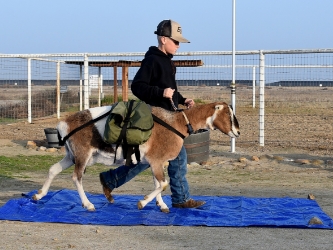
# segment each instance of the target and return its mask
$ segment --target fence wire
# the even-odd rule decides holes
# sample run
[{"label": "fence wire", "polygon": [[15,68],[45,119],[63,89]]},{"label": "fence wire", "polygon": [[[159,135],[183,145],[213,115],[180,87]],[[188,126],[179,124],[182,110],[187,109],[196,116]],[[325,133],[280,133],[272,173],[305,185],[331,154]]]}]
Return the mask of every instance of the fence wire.
[{"label": "fence wire", "polygon": [[[333,50],[292,50],[294,51],[245,51],[236,53],[236,105],[235,110],[241,126],[242,136],[237,140],[237,144],[255,147],[259,145],[259,132],[261,128],[259,122],[260,95],[264,95],[264,119],[265,147],[278,145],[283,148],[295,147],[309,151],[331,154],[333,147],[333,132],[332,128],[333,114]],[[127,77],[129,86],[139,67],[136,63],[143,59],[145,53],[104,53],[100,54],[12,55],[0,55],[0,124],[13,123],[24,120],[29,120],[29,113],[32,120],[48,117],[55,117],[81,110],[87,106],[92,107],[112,104],[116,100],[122,100],[123,95],[128,93],[128,99],[133,98],[129,87],[126,93],[124,89]],[[188,52],[180,53],[174,56],[173,60],[190,61],[201,60],[204,65],[195,67],[177,67],[177,81],[180,90],[184,96],[195,99],[197,103],[219,101],[231,102],[230,87],[232,75],[232,57],[231,52]],[[264,79],[260,79],[260,53],[264,53]],[[260,80],[264,83],[264,93],[260,93]],[[222,142],[228,143],[228,138],[224,138]],[[127,62],[135,62],[129,67]],[[119,66],[112,66],[116,61]]]}]

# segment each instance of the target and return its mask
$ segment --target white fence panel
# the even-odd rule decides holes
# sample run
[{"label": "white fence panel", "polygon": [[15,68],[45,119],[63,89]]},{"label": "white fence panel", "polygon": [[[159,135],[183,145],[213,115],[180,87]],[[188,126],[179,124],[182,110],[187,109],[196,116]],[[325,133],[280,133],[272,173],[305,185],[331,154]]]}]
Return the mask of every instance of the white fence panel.
[{"label": "white fence panel", "polygon": [[[317,50],[265,51],[236,51],[236,96],[237,116],[240,122],[242,134],[237,141],[238,145],[293,147],[315,151],[326,151],[328,155],[333,149],[332,129],[333,119],[333,49],[319,49]],[[65,113],[78,111],[90,107],[110,104],[122,98],[132,98],[130,87],[125,89],[126,81],[130,84],[145,54],[141,53],[57,54],[8,55],[0,54],[0,123],[4,124],[24,120],[30,122],[34,120],[49,117],[61,117]],[[231,100],[230,86],[232,77],[232,53],[228,51],[209,51],[205,52],[186,52],[175,55],[173,59],[177,61],[203,61],[203,66],[177,67],[177,81],[182,94],[199,102],[224,101],[230,104]],[[98,78],[97,88],[89,88],[89,79],[92,75]],[[222,143],[229,143],[229,138],[222,138]]]}]

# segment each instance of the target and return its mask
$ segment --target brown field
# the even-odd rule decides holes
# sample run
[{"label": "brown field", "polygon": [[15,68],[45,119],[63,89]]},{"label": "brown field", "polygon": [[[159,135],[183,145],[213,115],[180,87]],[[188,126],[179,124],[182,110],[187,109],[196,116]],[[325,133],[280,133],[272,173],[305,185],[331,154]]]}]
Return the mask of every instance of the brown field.
[{"label": "brown field", "polygon": [[[287,148],[293,148],[314,154],[330,156],[333,149],[333,130],[332,126],[333,122],[333,88],[311,87],[267,87],[265,90],[265,111],[264,122],[265,126],[264,137],[264,146],[265,150],[277,150]],[[252,87],[239,85],[236,90],[236,113],[241,127],[242,135],[237,141],[237,145],[258,150],[262,150],[263,147],[259,145],[259,88],[256,86],[255,101],[255,107],[253,108]],[[55,106],[49,113],[44,110],[53,105],[46,98],[43,106],[43,100],[39,100],[34,101],[39,104],[40,111],[34,112],[40,116],[47,113],[47,116],[35,118],[33,115],[33,124],[26,124],[27,118],[16,120],[10,120],[10,126],[5,118],[0,125],[1,131],[0,138],[8,139],[41,140],[45,137],[42,129],[35,128],[34,124],[45,123],[44,127],[53,127],[57,124],[57,119],[49,119],[55,117]],[[184,86],[179,88],[181,93],[186,97],[205,102],[210,102],[218,100],[231,103],[230,88],[217,86],[213,87],[204,86],[200,87],[190,87]],[[17,102],[25,96],[26,89],[22,88],[6,88],[1,90],[0,94],[2,102]],[[73,99],[72,95],[62,96],[62,102],[61,111],[64,111],[64,106],[72,112],[79,109],[78,103],[72,103],[69,105],[65,105],[66,101],[65,98]],[[33,86],[32,92],[37,94],[36,98],[43,98],[40,93],[47,90],[52,90],[53,86]],[[90,100],[91,107],[97,106],[97,90],[93,88]],[[104,95],[113,95],[113,87],[104,86]],[[70,93],[78,93],[80,87],[76,86],[69,86],[68,88]],[[20,133],[16,133],[15,126],[23,126]],[[227,138],[218,138],[225,143],[229,143]],[[122,91],[119,87],[117,95],[121,95]],[[0,117],[5,116],[0,109]],[[11,110],[6,110],[7,113],[12,114]],[[63,116],[69,112],[62,112]],[[130,94],[128,98],[133,98]]]}]

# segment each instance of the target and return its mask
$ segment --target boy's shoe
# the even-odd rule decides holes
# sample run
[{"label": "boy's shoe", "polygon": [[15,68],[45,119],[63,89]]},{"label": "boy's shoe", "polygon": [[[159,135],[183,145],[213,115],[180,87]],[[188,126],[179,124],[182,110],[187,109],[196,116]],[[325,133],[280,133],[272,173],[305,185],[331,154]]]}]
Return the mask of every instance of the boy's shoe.
[{"label": "boy's shoe", "polygon": [[111,196],[112,189],[111,189],[106,185],[102,176],[102,174],[101,172],[99,176],[100,178],[100,182],[102,186],[103,190],[103,192],[106,198],[110,203],[114,203],[114,199],[112,195]]},{"label": "boy's shoe", "polygon": [[172,204],[172,207],[179,208],[197,208],[201,206],[207,202],[203,201],[196,201],[192,199],[191,199],[186,202],[178,204]]}]

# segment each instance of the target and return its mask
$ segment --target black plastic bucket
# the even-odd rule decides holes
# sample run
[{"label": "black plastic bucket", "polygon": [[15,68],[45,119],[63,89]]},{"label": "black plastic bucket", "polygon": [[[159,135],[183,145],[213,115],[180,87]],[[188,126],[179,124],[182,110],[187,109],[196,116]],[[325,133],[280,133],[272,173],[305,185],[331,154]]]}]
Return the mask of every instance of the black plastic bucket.
[{"label": "black plastic bucket", "polygon": [[184,146],[186,150],[187,154],[187,161],[188,163],[195,162],[199,163],[202,162],[207,161],[209,157],[209,151],[210,135],[209,130],[204,129],[200,129],[188,137],[184,139]]},{"label": "black plastic bucket", "polygon": [[48,147],[53,148],[60,148],[59,144],[58,133],[57,129],[53,128],[45,128],[44,130],[48,143]]}]

